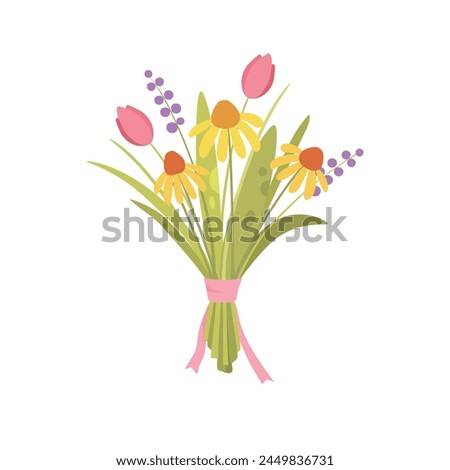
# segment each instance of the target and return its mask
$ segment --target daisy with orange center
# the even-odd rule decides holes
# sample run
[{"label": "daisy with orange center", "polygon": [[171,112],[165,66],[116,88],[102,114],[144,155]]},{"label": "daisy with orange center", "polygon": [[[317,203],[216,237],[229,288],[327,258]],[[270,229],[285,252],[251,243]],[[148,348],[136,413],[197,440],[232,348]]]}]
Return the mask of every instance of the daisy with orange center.
[{"label": "daisy with orange center", "polygon": [[246,155],[246,150],[241,133],[250,144],[254,151],[260,151],[260,142],[257,135],[250,125],[259,128],[263,123],[262,119],[255,115],[250,113],[240,113],[230,101],[224,100],[218,102],[212,111],[211,118],[198,124],[190,131],[189,136],[192,137],[204,133],[200,143],[199,152],[200,157],[206,157],[212,148],[217,137],[218,137],[217,150],[218,161],[225,162],[229,151],[230,142],[236,151],[237,155],[243,159]]},{"label": "daisy with orange center", "polygon": [[305,180],[306,182],[304,191],[305,199],[309,199],[313,196],[316,186],[317,180],[325,193],[328,189],[328,183],[321,169],[323,162],[323,153],[321,149],[317,147],[313,147],[303,150],[291,144],[283,144],[280,149],[286,154],[276,158],[271,162],[270,167],[273,169],[289,164],[289,166],[280,171],[276,178],[280,181],[289,177],[294,176],[289,186],[289,192],[293,193],[299,190]]},{"label": "daisy with orange center", "polygon": [[201,177],[209,174],[208,170],[194,164],[186,163],[182,156],[174,151],[169,151],[164,158],[164,171],[155,182],[154,192],[158,193],[163,189],[163,197],[166,203],[170,204],[174,192],[177,203],[182,204],[184,200],[183,193],[183,188],[192,199],[196,198],[197,194],[192,182],[197,186],[200,191],[204,192],[207,186]]}]

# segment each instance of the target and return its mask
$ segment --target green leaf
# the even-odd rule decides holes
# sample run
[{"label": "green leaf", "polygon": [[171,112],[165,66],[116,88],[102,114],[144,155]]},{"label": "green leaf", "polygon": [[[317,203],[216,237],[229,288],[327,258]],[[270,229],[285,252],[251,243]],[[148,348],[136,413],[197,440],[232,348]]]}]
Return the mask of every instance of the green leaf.
[{"label": "green leaf", "polygon": [[238,276],[241,277],[258,257],[275,239],[293,229],[310,225],[319,225],[326,224],[325,220],[309,215],[298,214],[296,215],[286,216],[276,220],[267,226],[259,235]]},{"label": "green leaf", "polygon": [[170,216],[173,212],[169,206],[161,199],[149,188],[132,177],[126,174],[121,171],[107,165],[101,163],[88,161],[88,163],[103,169],[111,173],[130,185],[146,198],[154,206],[162,213],[167,216]]},{"label": "green leaf", "polygon": [[[266,207],[270,207],[273,199],[281,182],[276,177],[282,170],[288,166],[288,163],[278,168],[274,175],[267,193],[266,202]],[[292,138],[290,142],[291,145],[299,146],[304,135],[308,127],[310,120],[309,114],[303,121],[297,129]]]},{"label": "green leaf", "polygon": [[[196,137],[196,164],[203,167],[209,171],[209,175],[205,177],[206,183],[206,190],[199,196],[203,221],[208,218],[213,218],[222,223],[221,218],[220,190],[218,169],[215,146],[214,144],[207,156],[203,158],[199,156],[199,151],[200,143],[204,135],[202,134]],[[210,113],[206,99],[201,91],[198,98],[197,111],[197,124],[210,119]],[[219,260],[221,251],[221,242],[214,243],[206,241],[209,251],[213,256],[213,260]],[[218,230],[213,233],[222,239],[223,231]],[[209,227],[206,224],[206,229]]]},{"label": "green leaf", "polygon": [[[167,204],[161,199],[150,189],[132,177],[126,174],[121,171],[107,165],[96,162],[88,162],[111,173],[126,182],[141,194],[163,215],[176,224],[185,239],[191,240],[192,236],[192,233],[187,226],[181,219],[178,213],[173,206]],[[205,255],[201,247],[199,242],[192,241],[191,245],[198,258],[205,259]]]},{"label": "green leaf", "polygon": [[157,211],[142,203],[134,200],[131,200],[134,204],[156,220],[171,237],[192,261],[203,275],[203,276],[208,277],[210,273],[208,268],[195,252],[190,244],[169,220]]},{"label": "green leaf", "polygon": [[272,172],[270,168],[270,163],[273,159],[276,151],[277,133],[276,127],[272,125],[261,140],[261,147],[259,151],[255,152],[250,162],[243,180],[240,191],[236,196],[233,215],[238,218],[236,223],[232,225],[232,247],[229,243],[225,243],[225,250],[229,253],[226,258],[228,275],[233,275],[237,268],[241,265],[249,250],[250,246],[249,242],[242,241],[242,237],[249,237],[249,229],[243,225],[244,219],[254,233],[257,233],[262,226],[263,220],[267,207],[266,202],[267,192],[269,188]]}]

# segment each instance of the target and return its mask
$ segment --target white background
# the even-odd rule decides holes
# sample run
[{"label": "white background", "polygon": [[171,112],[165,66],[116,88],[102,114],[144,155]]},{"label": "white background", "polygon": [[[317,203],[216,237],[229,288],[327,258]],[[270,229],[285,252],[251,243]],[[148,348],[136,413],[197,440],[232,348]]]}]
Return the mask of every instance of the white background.
[{"label": "white background", "polygon": [[[449,415],[448,188],[449,155],[448,24],[443,2],[269,1],[212,2],[192,1],[4,2],[0,8],[1,72],[0,98],[1,168],[0,468],[7,470],[104,470],[116,468],[115,457],[218,455],[256,458],[261,454],[332,454],[337,470],[449,469]],[[102,243],[102,219],[111,215],[121,216],[135,192],[117,179],[85,163],[93,159],[133,172],[131,164],[107,139],[123,140],[115,127],[116,107],[132,104],[152,116],[158,147],[181,150],[178,140],[165,132],[142,73],[149,67],[164,78],[182,106],[187,128],[193,124],[197,92],[204,89],[210,101],[227,98],[241,105],[240,75],[247,62],[259,53],[271,53],[277,68],[273,91],[248,109],[262,114],[285,84],[293,84],[274,117],[284,142],[307,113],[312,119],[304,144],[321,146],[329,157],[361,146],[367,152],[324,196],[299,204],[296,210],[321,216],[332,205],[336,214],[349,216],[342,227],[349,242],[273,244],[242,282],[239,305],[246,336],[276,382],[260,385],[242,352],[232,375],[220,374],[207,356],[198,375],[183,369],[191,356],[206,300],[202,278],[174,243]],[[135,153],[157,174],[160,170],[156,157],[142,148]]]}]

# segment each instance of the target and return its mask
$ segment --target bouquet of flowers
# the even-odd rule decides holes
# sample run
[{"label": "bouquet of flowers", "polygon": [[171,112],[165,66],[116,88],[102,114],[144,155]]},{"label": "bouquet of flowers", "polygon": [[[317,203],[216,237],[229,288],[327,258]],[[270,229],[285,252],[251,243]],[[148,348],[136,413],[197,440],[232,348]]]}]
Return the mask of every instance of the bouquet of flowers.
[{"label": "bouquet of flowers", "polygon": [[[303,214],[286,215],[287,211],[300,199],[308,200],[328,190],[334,178],[343,175],[343,166],[353,167],[356,163],[355,156],[364,155],[360,148],[353,154],[347,151],[342,152],[342,162],[330,157],[325,168],[323,151],[318,147],[303,148],[301,143],[310,121],[309,115],[298,125],[289,142],[277,143],[277,129],[275,125],[268,126],[274,111],[289,87],[284,88],[275,100],[264,119],[248,110],[252,101],[269,92],[274,82],[275,68],[270,55],[258,56],[247,65],[242,76],[242,88],[245,98],[241,111],[228,100],[220,101],[210,108],[202,91],[198,97],[196,119],[188,134],[190,142],[182,129],[186,121],[180,116],[181,106],[174,102],[174,93],[165,87],[164,78],[155,77],[151,70],[145,71],[148,90],[155,94],[154,101],[159,108],[159,115],[168,120],[166,127],[169,134],[177,134],[183,147],[181,154],[173,150],[163,141],[163,149],[154,145],[154,130],[150,119],[141,111],[131,106],[119,107],[116,121],[121,134],[132,145],[150,147],[156,157],[155,161],[161,168],[157,177],[119,142],[112,141],[143,173],[145,184],[121,171],[101,163],[88,162],[113,174],[134,188],[146,201],[131,201],[158,222],[196,266],[205,279],[209,303],[200,325],[196,350],[188,366],[198,372],[207,345],[220,371],[230,373],[242,347],[260,381],[272,380],[252,350],[243,331],[235,302],[242,277],[254,262],[275,239],[293,229],[312,224],[325,224],[323,220],[315,216]],[[268,224],[268,215],[274,213],[286,192],[298,195]],[[239,178],[232,169],[236,158],[247,159]]]}]

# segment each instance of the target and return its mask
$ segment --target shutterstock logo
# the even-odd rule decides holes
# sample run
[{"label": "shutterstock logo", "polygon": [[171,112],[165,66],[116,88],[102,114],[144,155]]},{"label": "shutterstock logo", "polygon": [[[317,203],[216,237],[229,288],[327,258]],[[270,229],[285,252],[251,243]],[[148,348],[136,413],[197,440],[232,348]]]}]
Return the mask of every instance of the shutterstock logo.
[{"label": "shutterstock logo", "polygon": [[[168,226],[174,227],[174,238],[180,242],[185,241],[185,237],[181,234],[179,229],[181,222],[194,227],[194,224],[202,224],[204,239],[209,243],[222,242],[224,239],[227,243],[237,240],[244,243],[253,243],[261,236],[266,237],[268,241],[275,241],[277,234],[274,226],[270,224],[277,219],[268,214],[264,217],[249,216],[241,218],[236,216],[231,217],[224,230],[223,221],[217,217],[207,217],[202,221],[191,213],[186,217],[179,216],[163,219],[163,228],[150,217],[144,218],[130,215],[130,208],[124,208],[123,218],[115,216],[106,217],[101,224],[105,233],[102,237],[101,242],[109,243],[137,241],[141,243],[147,241],[159,243],[166,242],[169,238],[167,231]],[[285,242],[295,242],[301,240],[314,243],[322,241],[347,241],[341,226],[347,216],[333,217],[333,211],[332,207],[327,207],[324,227],[318,226],[316,217],[311,216],[307,217],[303,227],[291,230],[285,238]],[[295,216],[286,216],[281,219],[277,230],[285,231],[293,221]],[[188,231],[188,241],[199,241],[194,231]]]}]

